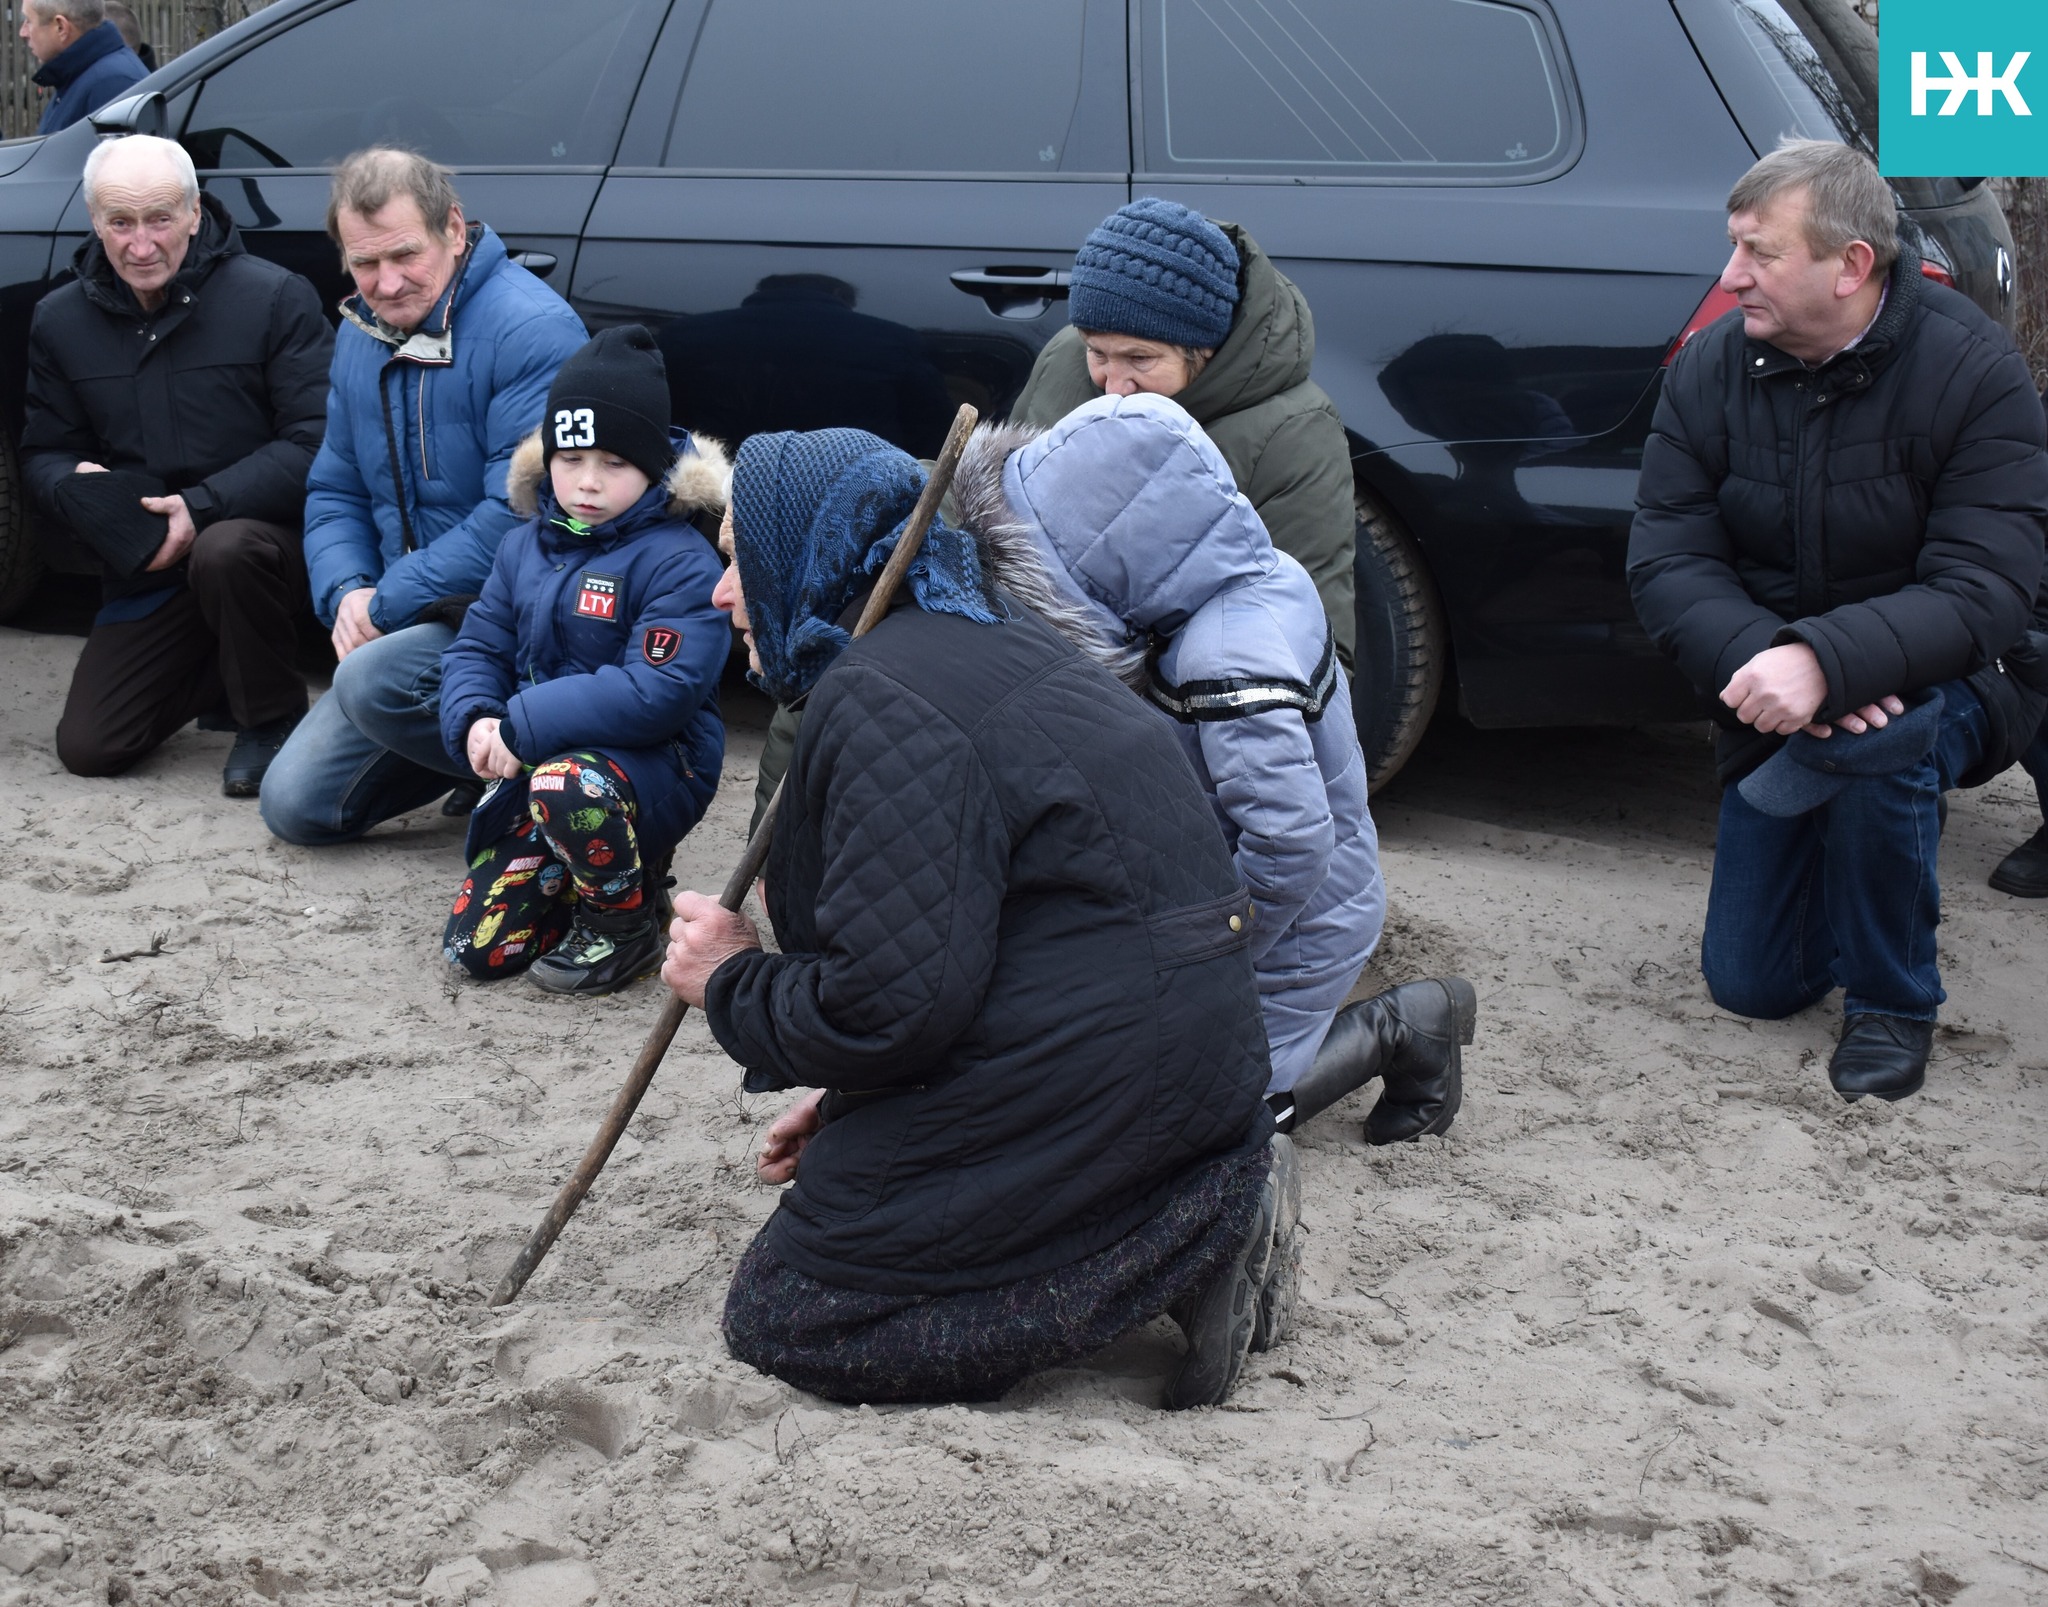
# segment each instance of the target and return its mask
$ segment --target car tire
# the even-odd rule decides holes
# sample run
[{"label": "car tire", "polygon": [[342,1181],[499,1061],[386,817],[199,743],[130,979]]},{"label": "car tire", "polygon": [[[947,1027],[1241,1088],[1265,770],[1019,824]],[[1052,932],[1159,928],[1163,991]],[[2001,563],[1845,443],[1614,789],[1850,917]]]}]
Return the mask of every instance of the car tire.
[{"label": "car tire", "polygon": [[10,618],[23,607],[41,579],[44,566],[35,533],[27,515],[26,496],[12,443],[0,438],[0,619]]},{"label": "car tire", "polygon": [[1378,501],[1362,490],[1357,493],[1356,617],[1357,638],[1352,690],[1355,717],[1371,790],[1376,791],[1397,774],[1413,753],[1433,715],[1443,683],[1448,655],[1448,636],[1442,606],[1417,544]]}]

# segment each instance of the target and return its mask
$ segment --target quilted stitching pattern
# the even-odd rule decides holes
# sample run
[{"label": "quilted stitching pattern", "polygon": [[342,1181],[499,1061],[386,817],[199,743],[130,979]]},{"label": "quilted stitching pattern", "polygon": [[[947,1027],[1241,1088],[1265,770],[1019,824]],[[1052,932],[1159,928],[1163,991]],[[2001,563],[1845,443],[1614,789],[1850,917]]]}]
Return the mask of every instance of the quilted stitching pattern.
[{"label": "quilted stitching pattern", "polygon": [[1063,1265],[1110,1243],[1155,1211],[1191,1165],[1244,1144],[1263,1122],[1267,1056],[1247,950],[1175,966],[1154,952],[1150,918],[1235,894],[1238,884],[1211,809],[1169,726],[1030,616],[994,627],[904,608],[846,653],[815,689],[792,764],[768,875],[781,955],[742,956],[719,970],[708,1006],[714,1032],[761,1086],[822,1085],[854,1095],[814,1142],[772,1228],[776,1253],[804,1273],[841,1286],[891,1292],[939,1292],[979,1287]]}]

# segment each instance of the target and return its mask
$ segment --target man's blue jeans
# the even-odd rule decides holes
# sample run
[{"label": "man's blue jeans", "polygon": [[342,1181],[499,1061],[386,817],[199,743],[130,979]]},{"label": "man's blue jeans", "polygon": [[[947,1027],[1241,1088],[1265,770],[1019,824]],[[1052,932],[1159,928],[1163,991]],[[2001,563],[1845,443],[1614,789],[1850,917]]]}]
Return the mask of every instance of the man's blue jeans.
[{"label": "man's blue jeans", "polygon": [[1724,791],[1702,952],[1702,969],[1715,1002],[1733,1013],[1766,1020],[1786,1017],[1822,999],[1835,985],[1846,988],[1845,1014],[1876,1013],[1932,1022],[1945,999],[1937,967],[1939,800],[1984,754],[1988,718],[1974,694],[1962,683],[1946,683],[1944,711],[1935,745],[1922,761],[1891,776],[1859,778],[1821,808],[1793,819],[1768,816],[1749,804],[1734,785]]},{"label": "man's blue jeans", "polygon": [[259,801],[264,820],[275,835],[296,845],[319,846],[354,840],[380,822],[429,803],[471,773],[444,751],[439,725],[440,658],[456,634],[448,626],[425,623],[378,638],[352,651],[338,666],[331,689],[296,728],[264,776]]}]

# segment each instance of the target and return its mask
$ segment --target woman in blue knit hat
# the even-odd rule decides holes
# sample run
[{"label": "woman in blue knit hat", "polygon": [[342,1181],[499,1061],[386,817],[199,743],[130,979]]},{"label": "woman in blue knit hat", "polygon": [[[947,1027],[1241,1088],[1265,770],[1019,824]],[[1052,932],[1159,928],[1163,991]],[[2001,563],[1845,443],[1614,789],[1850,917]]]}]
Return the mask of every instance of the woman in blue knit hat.
[{"label": "woman in blue knit hat", "polygon": [[1300,561],[1315,583],[1340,660],[1351,670],[1356,630],[1354,587],[1356,516],[1348,443],[1335,405],[1309,377],[1314,350],[1314,321],[1304,298],[1244,230],[1164,199],[1146,197],[1118,209],[1090,234],[1075,259],[1068,305],[1070,324],[1043,348],[1011,420],[1043,431],[1096,396],[1149,393],[1172,398],[1209,434],[1279,550]]}]

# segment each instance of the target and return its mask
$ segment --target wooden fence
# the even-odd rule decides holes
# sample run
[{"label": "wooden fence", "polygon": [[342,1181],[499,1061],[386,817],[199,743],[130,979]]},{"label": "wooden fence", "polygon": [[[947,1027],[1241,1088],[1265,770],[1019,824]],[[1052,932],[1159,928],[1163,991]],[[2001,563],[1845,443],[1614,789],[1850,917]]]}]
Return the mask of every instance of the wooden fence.
[{"label": "wooden fence", "polygon": [[[153,46],[159,65],[263,7],[269,0],[127,0],[137,18],[143,39]],[[5,36],[0,38],[0,138],[16,138],[34,133],[46,96],[31,82],[38,65],[17,33],[21,25],[21,0],[0,6],[5,19]]]}]

